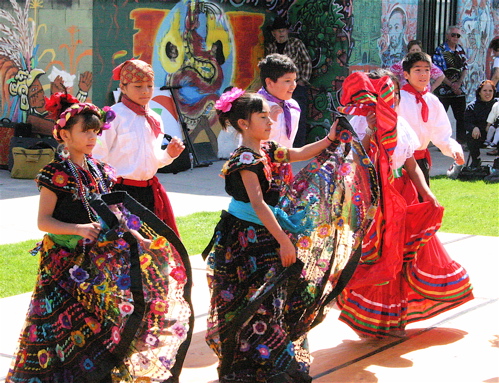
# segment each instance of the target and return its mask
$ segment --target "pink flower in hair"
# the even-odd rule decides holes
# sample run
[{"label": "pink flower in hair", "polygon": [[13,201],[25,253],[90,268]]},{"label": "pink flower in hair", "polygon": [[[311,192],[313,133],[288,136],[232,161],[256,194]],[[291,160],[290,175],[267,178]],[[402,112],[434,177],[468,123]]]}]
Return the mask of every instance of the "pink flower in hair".
[{"label": "pink flower in hair", "polygon": [[232,106],[232,102],[237,99],[242,95],[246,92],[245,91],[239,88],[235,87],[230,90],[222,94],[220,98],[216,101],[215,106],[216,109],[222,111],[222,112],[226,112],[230,111]]}]

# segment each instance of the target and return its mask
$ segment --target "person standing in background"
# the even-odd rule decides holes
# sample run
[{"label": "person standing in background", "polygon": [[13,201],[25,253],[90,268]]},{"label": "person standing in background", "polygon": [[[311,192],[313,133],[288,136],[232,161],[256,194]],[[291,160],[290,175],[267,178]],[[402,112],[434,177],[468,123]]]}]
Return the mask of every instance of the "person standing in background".
[{"label": "person standing in background", "polygon": [[434,92],[444,106],[446,112],[451,105],[454,117],[456,121],[456,140],[461,144],[466,144],[466,132],[464,124],[464,113],[466,106],[466,97],[463,87],[463,82],[468,70],[467,57],[464,48],[458,43],[461,36],[461,32],[458,26],[448,26],[446,34],[446,41],[437,47],[433,56],[433,62],[444,72],[445,77],[441,85]]},{"label": "person standing in background", "polygon": [[297,85],[293,93],[293,99],[297,101],[300,107],[301,112],[298,131],[293,146],[296,147],[301,147],[306,144],[307,132],[306,118],[307,114],[308,100],[307,95],[309,82],[312,71],[312,65],[310,56],[304,44],[300,39],[293,37],[289,37],[289,28],[290,24],[283,17],[276,17],[269,29],[271,32],[274,40],[266,45],[265,50],[266,55],[277,53],[285,55],[292,59],[298,70],[296,80]]}]

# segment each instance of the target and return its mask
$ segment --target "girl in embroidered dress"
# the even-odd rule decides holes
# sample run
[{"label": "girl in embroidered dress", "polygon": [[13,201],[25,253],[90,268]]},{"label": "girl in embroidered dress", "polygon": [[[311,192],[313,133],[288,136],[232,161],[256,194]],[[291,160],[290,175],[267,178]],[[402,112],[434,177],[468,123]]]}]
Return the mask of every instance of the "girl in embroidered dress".
[{"label": "girl in embroidered dress", "polygon": [[[334,123],[324,139],[300,148],[286,148],[268,140],[272,123],[269,106],[262,96],[234,88],[222,95],[215,105],[222,127],[233,126],[242,136],[242,144],[223,167],[222,174],[226,181],[226,192],[233,197],[227,212],[223,212],[211,242],[202,254],[208,258],[208,279],[211,292],[211,298],[206,339],[219,358],[219,382],[310,382],[309,370],[310,360],[306,344],[307,331],[323,319],[326,302],[343,268],[358,246],[370,220],[370,212],[376,201],[376,185],[370,163],[358,142],[352,139],[352,132],[346,120]],[[291,185],[287,183],[289,172],[280,170],[283,163],[313,159],[296,177]]]},{"label": "girl in embroidered dress", "polygon": [[[93,198],[109,193],[115,179],[113,169],[91,157],[92,150],[102,129],[106,129],[115,115],[109,108],[100,109],[93,104],[81,103],[70,95],[58,93],[47,100],[47,108],[56,122],[53,133],[63,148],[53,161],[42,169],[36,179],[40,192],[38,227],[48,233],[31,254],[41,253],[38,278],[21,335],[17,353],[6,382],[91,382],[134,381],[139,377],[150,377],[163,381],[171,377],[170,370],[174,364],[176,351],[186,337],[190,308],[182,297],[172,298],[169,288],[182,292],[186,274],[179,256],[174,249],[158,244],[145,230],[146,224],[138,211],[135,216],[124,204],[106,210],[117,222],[112,228],[109,220],[101,219],[106,215],[96,213]],[[171,278],[167,272],[171,265],[177,268],[177,278]],[[171,315],[170,307],[176,307],[177,316]],[[147,249],[141,245],[146,239],[148,244]],[[154,232],[154,227],[147,232]]]}]

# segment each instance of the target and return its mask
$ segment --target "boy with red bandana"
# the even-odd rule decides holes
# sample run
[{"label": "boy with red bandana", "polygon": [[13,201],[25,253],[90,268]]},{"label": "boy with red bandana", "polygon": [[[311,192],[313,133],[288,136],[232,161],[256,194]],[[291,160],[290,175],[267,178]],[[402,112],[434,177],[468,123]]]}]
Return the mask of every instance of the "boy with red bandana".
[{"label": "boy with red bandana", "polygon": [[118,178],[118,182],[114,189],[126,191],[134,198],[154,213],[179,235],[175,218],[166,192],[155,175],[158,169],[171,163],[184,150],[184,145],[180,139],[174,137],[165,150],[161,149],[164,131],[162,118],[149,107],[149,102],[153,96],[154,84],[154,73],[151,65],[141,60],[133,59],[124,62],[113,70],[113,80],[120,80],[120,89],[122,93],[121,101],[112,107],[117,116],[106,133],[102,135],[93,152],[93,156],[115,167]]}]

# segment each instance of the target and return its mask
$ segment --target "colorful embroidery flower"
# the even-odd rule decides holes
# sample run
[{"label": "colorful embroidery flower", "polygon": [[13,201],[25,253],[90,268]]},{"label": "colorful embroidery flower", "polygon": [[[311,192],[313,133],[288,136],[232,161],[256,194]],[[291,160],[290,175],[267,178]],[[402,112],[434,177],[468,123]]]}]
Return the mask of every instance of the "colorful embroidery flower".
[{"label": "colorful embroidery flower", "polygon": [[341,176],[346,176],[350,174],[352,170],[351,164],[346,162],[342,164],[341,164],[338,170],[338,174]]},{"label": "colorful embroidery flower", "polygon": [[92,286],[91,284],[87,282],[84,282],[79,284],[79,288],[84,292],[89,292]]},{"label": "colorful embroidery flower", "polygon": [[325,272],[328,269],[329,263],[328,259],[319,259],[317,263],[317,265],[321,271]]},{"label": "colorful embroidery flower", "polygon": [[239,242],[242,248],[246,248],[248,245],[248,240],[244,232],[239,232],[238,234]]},{"label": "colorful embroidery flower", "polygon": [[121,338],[120,330],[118,326],[113,326],[111,330],[111,339],[113,343],[117,344],[120,342]]},{"label": "colorful embroidery flower", "polygon": [[341,216],[340,216],[336,219],[335,224],[336,228],[338,229],[342,229],[344,227],[345,223],[345,217]]},{"label": "colorful embroidery flower", "polygon": [[313,298],[317,295],[318,289],[317,291],[317,286],[311,284],[307,286],[307,291]]},{"label": "colorful embroidery flower", "polygon": [[250,349],[250,345],[248,341],[244,340],[241,341],[240,350],[241,352],[245,352],[249,350]]},{"label": "colorful embroidery flower", "polygon": [[270,356],[270,350],[268,346],[264,345],[258,345],[256,348],[260,355],[263,359],[268,359]]},{"label": "colorful embroidery flower", "polygon": [[77,265],[74,265],[69,271],[71,277],[74,281],[79,283],[84,282],[87,278],[88,280],[89,275],[85,270],[81,268]]},{"label": "colorful embroidery flower", "polygon": [[93,333],[100,333],[101,329],[101,324],[95,319],[91,317],[86,317],[85,320],[86,323]]},{"label": "colorful embroidery flower", "polygon": [[280,147],[276,149],[274,153],[274,159],[278,162],[287,162],[288,158],[288,149],[283,147]]},{"label": "colorful embroidery flower", "polygon": [[348,143],[352,141],[352,136],[351,132],[347,130],[342,130],[344,131],[341,131],[339,136],[339,140],[344,143]]},{"label": "colorful embroidery flower", "polygon": [[170,276],[178,282],[182,282],[186,281],[187,277],[185,271],[186,270],[182,267],[176,267],[174,268],[173,268],[170,274]]},{"label": "colorful embroidery flower", "polygon": [[264,281],[270,280],[275,274],[275,270],[272,266],[272,268],[270,268],[267,272],[264,277]]},{"label": "colorful embroidery flower", "polygon": [[55,171],[52,177],[52,182],[54,186],[59,187],[63,187],[67,185],[68,183],[68,177],[69,177],[65,172],[59,171]]},{"label": "colorful embroidery flower", "polygon": [[19,360],[18,361],[18,367],[22,367],[25,365],[27,358],[27,349],[25,348],[21,350],[19,350],[18,355]]},{"label": "colorful embroidery flower", "polygon": [[225,314],[225,321],[229,322],[234,318],[236,313],[234,312],[229,312]]},{"label": "colorful embroidery flower", "polygon": [[244,164],[250,164],[254,161],[254,157],[253,153],[249,152],[244,152],[240,154],[239,161]]},{"label": "colorful embroidery flower", "polygon": [[304,250],[309,249],[312,244],[312,241],[310,237],[308,236],[301,236],[297,242],[297,247]]},{"label": "colorful embroidery flower", "polygon": [[328,224],[321,224],[317,229],[317,235],[321,238],[325,238],[329,236],[331,231],[331,226]]},{"label": "colorful embroidery flower", "polygon": [[254,323],[252,327],[253,328],[253,332],[259,335],[263,335],[265,332],[267,328],[267,326],[265,322],[261,321],[258,321]]},{"label": "colorful embroidery flower", "polygon": [[161,249],[166,247],[166,245],[167,241],[165,237],[161,236],[157,236],[152,242],[150,246],[150,249]]},{"label": "colorful embroidery flower", "polygon": [[185,337],[187,332],[186,328],[181,324],[177,322],[171,328],[173,332],[177,337],[181,339]]},{"label": "colorful embroidery flower", "polygon": [[29,333],[28,338],[30,342],[35,342],[37,339],[37,326],[35,325],[31,325],[29,328],[28,335]]},{"label": "colorful embroidery flower", "polygon": [[233,300],[234,296],[233,295],[230,291],[226,290],[222,290],[220,293],[221,298],[225,301],[228,302],[232,300]]},{"label": "colorful embroidery flower", "polygon": [[372,163],[370,159],[367,157],[363,157],[362,160],[362,164],[366,166],[370,165]]},{"label": "colorful embroidery flower", "polygon": [[134,306],[131,303],[125,302],[118,305],[121,315],[124,316],[132,314],[134,310]]},{"label": "colorful embroidery flower", "polygon": [[65,360],[65,356],[63,348],[58,344],[57,343],[55,350],[57,357],[63,362]]},{"label": "colorful embroidery flower", "polygon": [[85,339],[83,333],[80,331],[74,331],[72,332],[71,333],[71,338],[76,346],[83,347],[85,344]]},{"label": "colorful embroidery flower", "polygon": [[97,293],[103,294],[107,292],[109,288],[108,283],[109,282],[103,282],[97,285],[94,285],[94,291]]},{"label": "colorful embroidery flower", "polygon": [[247,237],[249,242],[254,243],[255,243],[257,239],[256,232],[255,228],[253,226],[249,226],[247,230]]},{"label": "colorful embroidery flower", "polygon": [[37,356],[38,354],[38,361],[41,367],[45,369],[48,366],[50,359],[49,353],[44,349],[40,350],[39,349]]},{"label": "colorful embroidery flower", "polygon": [[146,253],[144,254],[143,254],[139,257],[140,263],[142,269],[147,269],[151,263],[152,259],[150,255]]},{"label": "colorful embroidery flower", "polygon": [[129,229],[130,228],[132,230],[139,230],[142,224],[140,219],[138,216],[131,214],[128,217],[126,222]]},{"label": "colorful embroidery flower", "polygon": [[148,333],[145,338],[145,343],[153,347],[157,346],[158,342],[159,344],[159,339],[155,335]]},{"label": "colorful embroidery flower", "polygon": [[352,200],[353,200],[354,205],[358,205],[357,206],[361,204],[362,202],[362,197],[360,193],[361,192],[356,192],[353,196]]},{"label": "colorful embroidery flower", "polygon": [[159,360],[163,366],[165,366],[169,370],[172,365],[172,360],[164,356],[160,356],[159,359]]},{"label": "colorful embroidery flower", "polygon": [[273,302],[273,306],[279,309],[282,309],[284,306],[284,300],[280,298],[275,298]]},{"label": "colorful embroidery flower", "polygon": [[105,264],[107,257],[101,254],[102,255],[97,256],[94,260],[95,265],[100,269],[102,269]]},{"label": "colorful embroidery flower", "polygon": [[289,342],[286,348],[287,351],[289,355],[294,356],[295,354],[294,346],[292,342]]},{"label": "colorful embroidery flower", "polygon": [[72,325],[71,321],[71,317],[69,316],[67,312],[64,312],[59,315],[59,322],[62,328],[71,329]]},{"label": "colorful embroidery flower", "polygon": [[301,193],[308,188],[309,184],[310,183],[306,180],[301,180],[296,184],[295,189],[298,193]]},{"label": "colorful embroidery flower", "polygon": [[129,275],[125,274],[119,277],[116,283],[119,289],[124,290],[128,289],[131,285],[131,279]]},{"label": "colorful embroidery flower", "polygon": [[90,359],[89,358],[85,358],[81,363],[80,365],[82,369],[88,372],[88,371],[92,371],[95,367],[93,361]]},{"label": "colorful embroidery flower", "polygon": [[158,315],[162,315],[167,312],[168,308],[169,307],[168,302],[158,299],[155,299],[151,304],[151,310],[154,314]]},{"label": "colorful embroidery flower", "polygon": [[257,269],[257,265],[256,258],[254,256],[250,256],[252,257],[249,257],[250,270],[251,272],[255,272]]},{"label": "colorful embroidery flower", "polygon": [[310,162],[308,169],[309,172],[314,173],[318,172],[320,168],[320,166],[316,159]]}]

